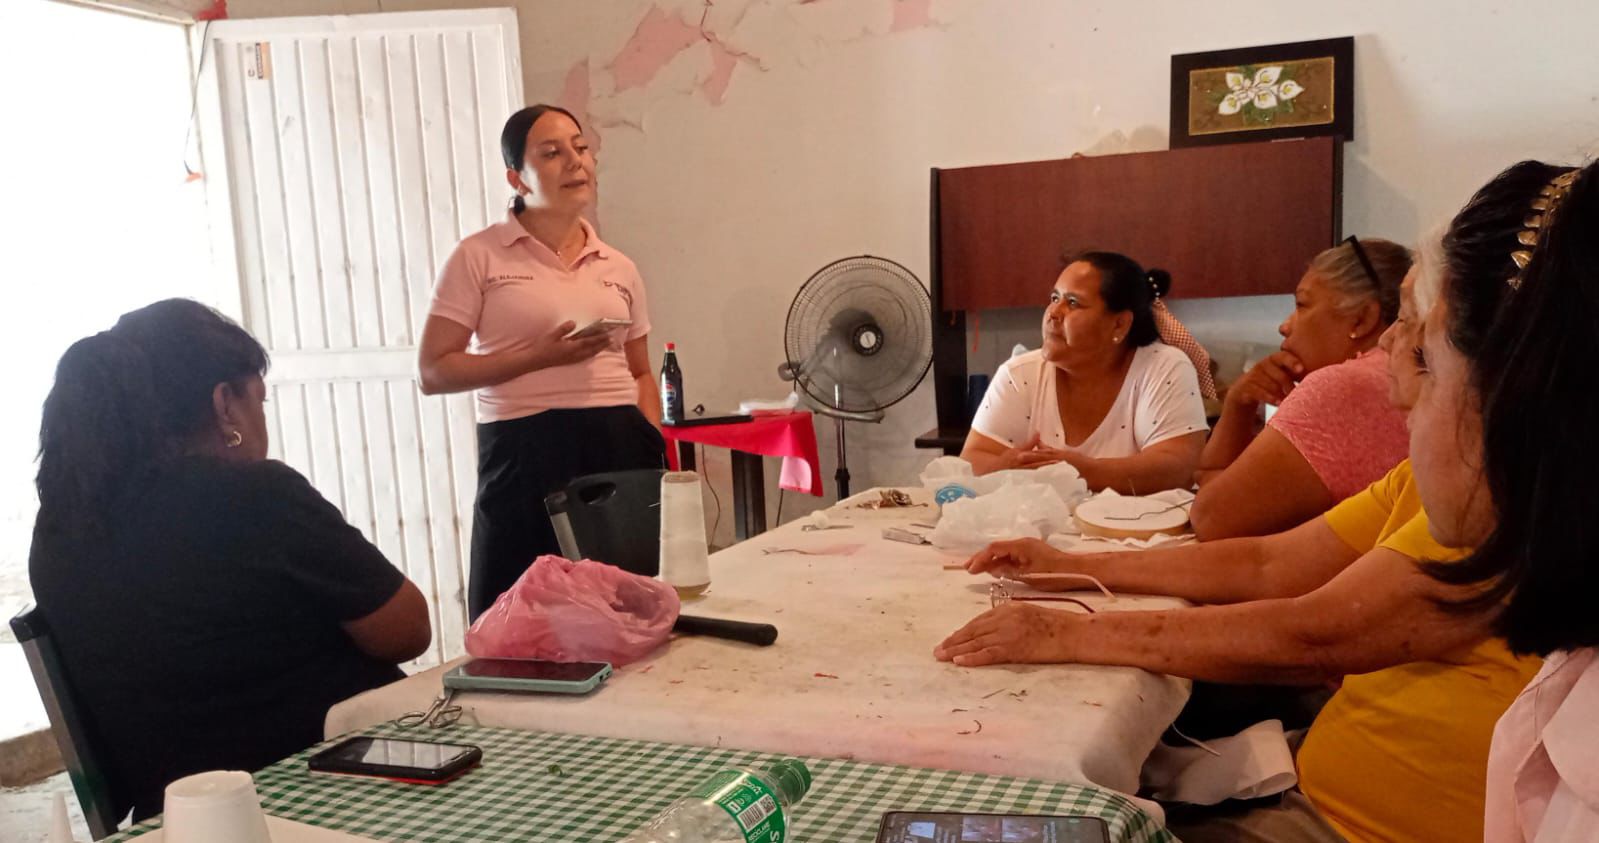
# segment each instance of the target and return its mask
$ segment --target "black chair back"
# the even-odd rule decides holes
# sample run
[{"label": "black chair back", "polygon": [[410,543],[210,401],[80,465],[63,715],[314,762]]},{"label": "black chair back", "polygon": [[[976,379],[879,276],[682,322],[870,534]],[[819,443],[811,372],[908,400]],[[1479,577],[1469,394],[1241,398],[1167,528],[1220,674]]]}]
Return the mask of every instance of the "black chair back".
[{"label": "black chair back", "polygon": [[9,621],[11,628],[22,647],[48,716],[52,731],[92,836],[96,840],[115,834],[117,823],[103,760],[97,752],[85,717],[68,677],[66,668],[42,612],[36,606],[29,606]]},{"label": "black chair back", "polygon": [[635,574],[652,577],[659,574],[660,485],[664,470],[650,469],[594,474],[576,478],[564,489],[546,497],[545,502],[564,555],[571,559],[589,559],[614,565]]}]

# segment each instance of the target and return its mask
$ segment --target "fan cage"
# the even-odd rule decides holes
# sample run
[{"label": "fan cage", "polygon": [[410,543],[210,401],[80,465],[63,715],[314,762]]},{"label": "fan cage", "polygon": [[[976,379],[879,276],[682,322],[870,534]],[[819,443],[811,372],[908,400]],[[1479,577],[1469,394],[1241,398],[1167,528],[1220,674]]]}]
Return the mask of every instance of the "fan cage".
[{"label": "fan cage", "polygon": [[[796,371],[796,384],[817,403],[844,412],[870,413],[883,410],[907,397],[925,377],[932,364],[932,315],[930,295],[913,273],[899,263],[870,255],[837,260],[815,273],[800,289],[790,306],[785,329],[785,353],[790,367]],[[882,333],[882,347],[868,356],[845,350],[849,331],[864,319],[878,325]]]}]

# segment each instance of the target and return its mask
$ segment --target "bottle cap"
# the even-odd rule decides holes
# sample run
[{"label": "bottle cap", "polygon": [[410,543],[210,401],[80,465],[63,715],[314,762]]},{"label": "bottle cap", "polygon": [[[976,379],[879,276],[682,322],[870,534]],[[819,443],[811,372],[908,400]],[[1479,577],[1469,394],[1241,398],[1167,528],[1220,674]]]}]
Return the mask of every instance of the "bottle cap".
[{"label": "bottle cap", "polygon": [[797,759],[785,759],[774,763],[766,769],[766,782],[787,797],[788,804],[797,803],[808,791],[812,783],[812,775],[803,762]]},{"label": "bottle cap", "polygon": [[667,342],[665,347],[667,351],[675,351],[675,343],[671,342]]}]

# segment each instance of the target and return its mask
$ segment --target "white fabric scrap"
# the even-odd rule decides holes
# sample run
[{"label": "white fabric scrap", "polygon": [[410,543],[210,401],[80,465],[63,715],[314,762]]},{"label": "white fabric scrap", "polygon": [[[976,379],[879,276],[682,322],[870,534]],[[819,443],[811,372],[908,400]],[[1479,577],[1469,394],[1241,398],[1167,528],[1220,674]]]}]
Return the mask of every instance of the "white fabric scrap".
[{"label": "white fabric scrap", "polygon": [[1233,736],[1207,741],[1203,746],[1174,747],[1158,743],[1142,770],[1141,783],[1154,799],[1212,806],[1228,799],[1249,799],[1272,795],[1293,787],[1297,782],[1294,760],[1280,721],[1268,720],[1256,724]]}]

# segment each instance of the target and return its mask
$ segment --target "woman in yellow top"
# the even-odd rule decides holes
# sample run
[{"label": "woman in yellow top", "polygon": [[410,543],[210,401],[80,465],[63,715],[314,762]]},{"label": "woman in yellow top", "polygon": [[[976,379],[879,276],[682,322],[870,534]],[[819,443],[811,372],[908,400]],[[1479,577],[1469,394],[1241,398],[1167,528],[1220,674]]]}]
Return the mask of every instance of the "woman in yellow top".
[{"label": "woman in yellow top", "polygon": [[1599,620],[1593,604],[1599,593],[1599,526],[1589,488],[1599,464],[1592,431],[1599,416],[1599,374],[1593,364],[1599,345],[1599,184],[1599,163],[1572,169],[1528,160],[1510,167],[1477,193],[1444,243],[1449,268],[1443,297],[1427,316],[1423,349],[1430,373],[1412,416],[1416,481],[1437,538],[1475,546],[1473,555],[1454,564],[1424,566],[1441,581],[1478,589],[1465,611],[1488,609],[1513,651],[1548,655],[1545,665],[1496,726],[1487,772],[1486,842],[1507,843],[1599,840],[1599,671]]},{"label": "woman in yellow top", "polygon": [[[1417,568],[1417,560],[1451,560],[1463,554],[1434,540],[1407,460],[1381,480],[1317,518],[1287,532],[1128,554],[1066,555],[1039,541],[1001,542],[972,557],[969,570],[1019,576],[1050,572],[1086,572],[1115,590],[1172,595],[1211,605],[1173,611],[1078,614],[1019,603],[1007,603],[972,620],[937,647],[936,657],[968,666],[1013,662],[1070,662],[1127,665],[1164,673],[1218,682],[1305,684],[1342,680],[1342,685],[1314,723],[1298,755],[1300,785],[1279,806],[1176,831],[1182,840],[1369,840],[1464,841],[1481,839],[1486,760],[1493,724],[1538,668],[1538,659],[1514,657],[1491,632],[1488,618],[1452,612],[1439,603],[1470,593],[1438,582]],[[1416,308],[1436,296],[1437,271],[1423,267],[1395,325],[1384,334],[1396,404],[1409,407],[1423,387]],[[1058,579],[1035,584],[1060,588]]]}]

